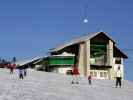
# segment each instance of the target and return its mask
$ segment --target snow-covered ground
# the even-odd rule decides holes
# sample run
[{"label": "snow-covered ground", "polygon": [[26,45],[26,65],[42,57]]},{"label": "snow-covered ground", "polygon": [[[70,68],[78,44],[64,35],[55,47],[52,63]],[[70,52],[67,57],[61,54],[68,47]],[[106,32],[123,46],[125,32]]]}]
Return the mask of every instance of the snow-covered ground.
[{"label": "snow-covered ground", "polygon": [[0,69],[0,100],[133,100],[133,83],[128,81],[123,81],[123,85],[122,88],[115,88],[115,81],[107,80],[93,80],[92,85],[88,85],[88,80],[87,82],[86,78],[80,78],[80,83],[78,84],[70,84],[72,77],[70,76],[63,75],[59,74],[42,72],[38,72],[33,70],[28,70],[28,74],[27,77],[24,78],[24,80],[19,80],[18,78],[17,71],[12,75],[9,74],[9,70],[5,69]]}]

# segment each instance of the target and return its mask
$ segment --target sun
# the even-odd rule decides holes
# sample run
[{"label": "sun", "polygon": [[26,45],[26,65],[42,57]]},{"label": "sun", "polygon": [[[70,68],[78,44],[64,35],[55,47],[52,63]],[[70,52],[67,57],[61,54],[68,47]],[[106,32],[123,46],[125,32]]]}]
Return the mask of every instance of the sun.
[{"label": "sun", "polygon": [[88,23],[88,19],[84,19],[83,21],[84,23]]}]

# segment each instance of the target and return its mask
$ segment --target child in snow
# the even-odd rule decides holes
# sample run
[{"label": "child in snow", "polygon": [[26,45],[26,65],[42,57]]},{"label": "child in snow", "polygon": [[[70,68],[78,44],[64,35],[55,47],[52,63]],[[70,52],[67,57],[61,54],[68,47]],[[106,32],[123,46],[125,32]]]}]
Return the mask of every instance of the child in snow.
[{"label": "child in snow", "polygon": [[93,84],[91,82],[92,77],[91,79],[91,75],[88,76],[88,81],[89,85]]},{"label": "child in snow", "polygon": [[74,84],[74,83],[79,84],[78,80],[79,70],[78,72],[78,67],[76,66],[72,66],[72,71],[73,79],[71,83]]}]

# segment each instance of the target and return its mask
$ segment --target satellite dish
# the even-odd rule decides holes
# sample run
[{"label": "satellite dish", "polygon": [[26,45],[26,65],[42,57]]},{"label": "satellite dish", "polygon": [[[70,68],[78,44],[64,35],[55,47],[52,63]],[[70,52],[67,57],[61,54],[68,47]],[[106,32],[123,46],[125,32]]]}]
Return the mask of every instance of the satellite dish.
[{"label": "satellite dish", "polygon": [[86,23],[88,22],[88,19],[84,19],[83,22]]}]

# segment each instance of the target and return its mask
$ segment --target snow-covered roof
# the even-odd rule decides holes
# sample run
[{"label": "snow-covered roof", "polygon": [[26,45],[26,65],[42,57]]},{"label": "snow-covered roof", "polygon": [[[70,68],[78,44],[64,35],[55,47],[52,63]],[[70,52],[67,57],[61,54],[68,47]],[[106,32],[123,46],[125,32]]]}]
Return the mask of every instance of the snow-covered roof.
[{"label": "snow-covered roof", "polygon": [[21,66],[25,65],[32,62],[40,59],[44,57],[40,56],[37,56],[37,57],[30,58],[17,61],[16,64],[16,65]]},{"label": "snow-covered roof", "polygon": [[75,56],[75,54],[68,53],[66,52],[61,53],[63,54],[55,55],[51,55],[54,56]]},{"label": "snow-covered roof", "polygon": [[110,35],[109,37],[105,32],[98,32],[94,33],[89,33],[84,36],[74,39],[61,45],[57,46],[57,47],[50,50],[50,52],[55,52],[60,50],[68,46],[79,43],[86,41],[92,38],[101,33],[105,34],[107,37],[115,43],[111,37],[110,39]]}]

